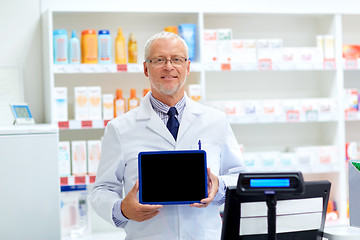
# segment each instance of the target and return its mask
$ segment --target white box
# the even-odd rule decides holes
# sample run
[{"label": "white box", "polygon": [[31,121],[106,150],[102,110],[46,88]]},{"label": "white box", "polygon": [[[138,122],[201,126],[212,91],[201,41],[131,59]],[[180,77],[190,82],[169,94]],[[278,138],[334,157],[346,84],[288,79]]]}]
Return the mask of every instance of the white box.
[{"label": "white box", "polygon": [[54,107],[54,120],[57,121],[68,121],[68,107],[67,88],[65,87],[55,87],[54,90],[54,98],[55,102]]},{"label": "white box", "polygon": [[335,41],[334,36],[330,35],[325,35],[324,38],[324,59],[329,60],[334,60],[335,58]]},{"label": "white box", "polygon": [[75,120],[88,120],[89,118],[88,107],[89,103],[88,96],[88,88],[86,87],[75,87],[74,90],[74,96],[75,94],[74,102]]},{"label": "white box", "polygon": [[203,51],[202,51],[204,63],[215,63],[218,61],[217,42],[217,30],[215,29],[205,29],[204,32]]},{"label": "white box", "polygon": [[86,175],[87,173],[87,158],[86,141],[73,141],[71,142],[72,162],[72,175]]},{"label": "white box", "polygon": [[101,87],[99,86],[90,86],[92,87],[88,87],[89,109],[88,108],[89,116],[89,120],[98,120],[102,119],[102,110],[101,91]]},{"label": "white box", "polygon": [[96,175],[97,171],[101,156],[101,141],[99,140],[88,140],[87,143],[88,169],[88,174],[91,175]]},{"label": "white box", "polygon": [[243,58],[244,48],[244,41],[241,39],[233,39],[232,42],[232,49],[231,62],[234,63],[239,63],[244,62],[244,56]]},{"label": "white box", "polygon": [[283,111],[282,102],[283,101],[274,99],[275,100],[270,99],[272,100],[264,100],[260,102],[260,107],[258,115],[259,115],[259,122],[265,122],[263,123],[270,122],[285,122],[285,114],[283,114]]},{"label": "white box", "polygon": [[71,174],[71,167],[70,148],[70,142],[68,141],[59,141],[58,146],[58,157],[59,175],[62,176],[70,176]]},{"label": "white box", "polygon": [[202,97],[202,92],[201,85],[199,84],[189,84],[188,87],[188,96],[193,100],[198,102],[201,101]]},{"label": "white box", "polygon": [[220,63],[231,63],[232,51],[232,30],[230,29],[218,29],[217,32],[217,40],[218,58]]},{"label": "white box", "polygon": [[301,102],[300,121],[318,121],[319,117],[319,106],[320,108],[319,100],[317,99],[310,98],[308,99],[302,99]]},{"label": "white box", "polygon": [[114,118],[114,95],[112,94],[103,94],[102,98],[103,112],[103,119],[106,120],[110,120]]},{"label": "white box", "polygon": [[257,44],[257,50],[258,58],[259,62],[268,61],[272,62],[271,63],[270,69],[276,69],[278,68],[278,64],[281,63],[282,59],[282,47],[283,43],[282,39],[258,39]]},{"label": "white box", "polygon": [[358,111],[358,91],[357,89],[344,89],[344,105],[345,111]]}]

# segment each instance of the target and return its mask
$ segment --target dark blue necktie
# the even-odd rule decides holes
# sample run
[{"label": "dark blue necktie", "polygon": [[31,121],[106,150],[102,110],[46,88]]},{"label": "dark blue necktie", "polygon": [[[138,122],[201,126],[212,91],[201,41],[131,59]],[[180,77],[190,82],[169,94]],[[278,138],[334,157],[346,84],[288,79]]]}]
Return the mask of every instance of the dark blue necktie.
[{"label": "dark blue necktie", "polygon": [[167,123],[167,128],[168,128],[170,132],[173,136],[176,141],[177,138],[178,131],[179,125],[179,123],[176,117],[175,116],[177,113],[177,111],[175,107],[171,107],[168,112],[167,115],[169,115],[169,119]]}]

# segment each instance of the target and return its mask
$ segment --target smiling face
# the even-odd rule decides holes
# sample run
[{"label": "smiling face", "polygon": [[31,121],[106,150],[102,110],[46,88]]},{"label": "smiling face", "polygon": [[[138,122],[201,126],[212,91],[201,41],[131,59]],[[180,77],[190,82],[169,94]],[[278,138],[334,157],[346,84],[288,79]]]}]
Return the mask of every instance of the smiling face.
[{"label": "smiling face", "polygon": [[[145,76],[149,77],[150,82],[151,86],[152,94],[155,98],[166,104],[170,106],[174,106],[184,95],[184,90],[185,86],[186,78],[189,74],[190,65],[190,61],[186,61],[182,66],[178,66],[174,67],[169,60],[165,65],[155,67],[149,62],[144,62],[144,72]],[[160,57],[168,60],[174,57],[182,57],[186,58],[187,56],[185,48],[182,42],[175,38],[162,38],[154,41],[151,46],[148,58],[149,60]]]}]

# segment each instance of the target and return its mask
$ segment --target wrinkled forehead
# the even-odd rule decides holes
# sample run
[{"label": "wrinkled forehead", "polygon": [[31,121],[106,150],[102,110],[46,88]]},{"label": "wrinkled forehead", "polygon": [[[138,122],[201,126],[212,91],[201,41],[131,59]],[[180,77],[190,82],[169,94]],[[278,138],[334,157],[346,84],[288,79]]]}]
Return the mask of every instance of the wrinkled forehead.
[{"label": "wrinkled forehead", "polygon": [[147,57],[157,57],[161,56],[168,57],[179,56],[183,57],[188,58],[188,54],[186,50],[186,48],[182,41],[176,38],[160,38],[153,41],[152,41],[149,47]]}]

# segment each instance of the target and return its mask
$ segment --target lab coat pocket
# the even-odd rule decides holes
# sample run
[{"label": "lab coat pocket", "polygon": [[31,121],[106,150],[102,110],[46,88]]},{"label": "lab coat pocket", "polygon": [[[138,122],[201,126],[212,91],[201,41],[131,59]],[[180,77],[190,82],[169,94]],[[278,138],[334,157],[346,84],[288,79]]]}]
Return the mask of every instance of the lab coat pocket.
[{"label": "lab coat pocket", "polygon": [[[201,146],[201,150],[204,150],[206,153],[207,167],[210,168],[211,172],[216,175],[218,176],[220,172],[220,162],[221,152],[221,148],[220,146],[216,144],[212,144],[202,143]],[[191,148],[194,150],[198,150],[199,145],[195,145]]]}]

